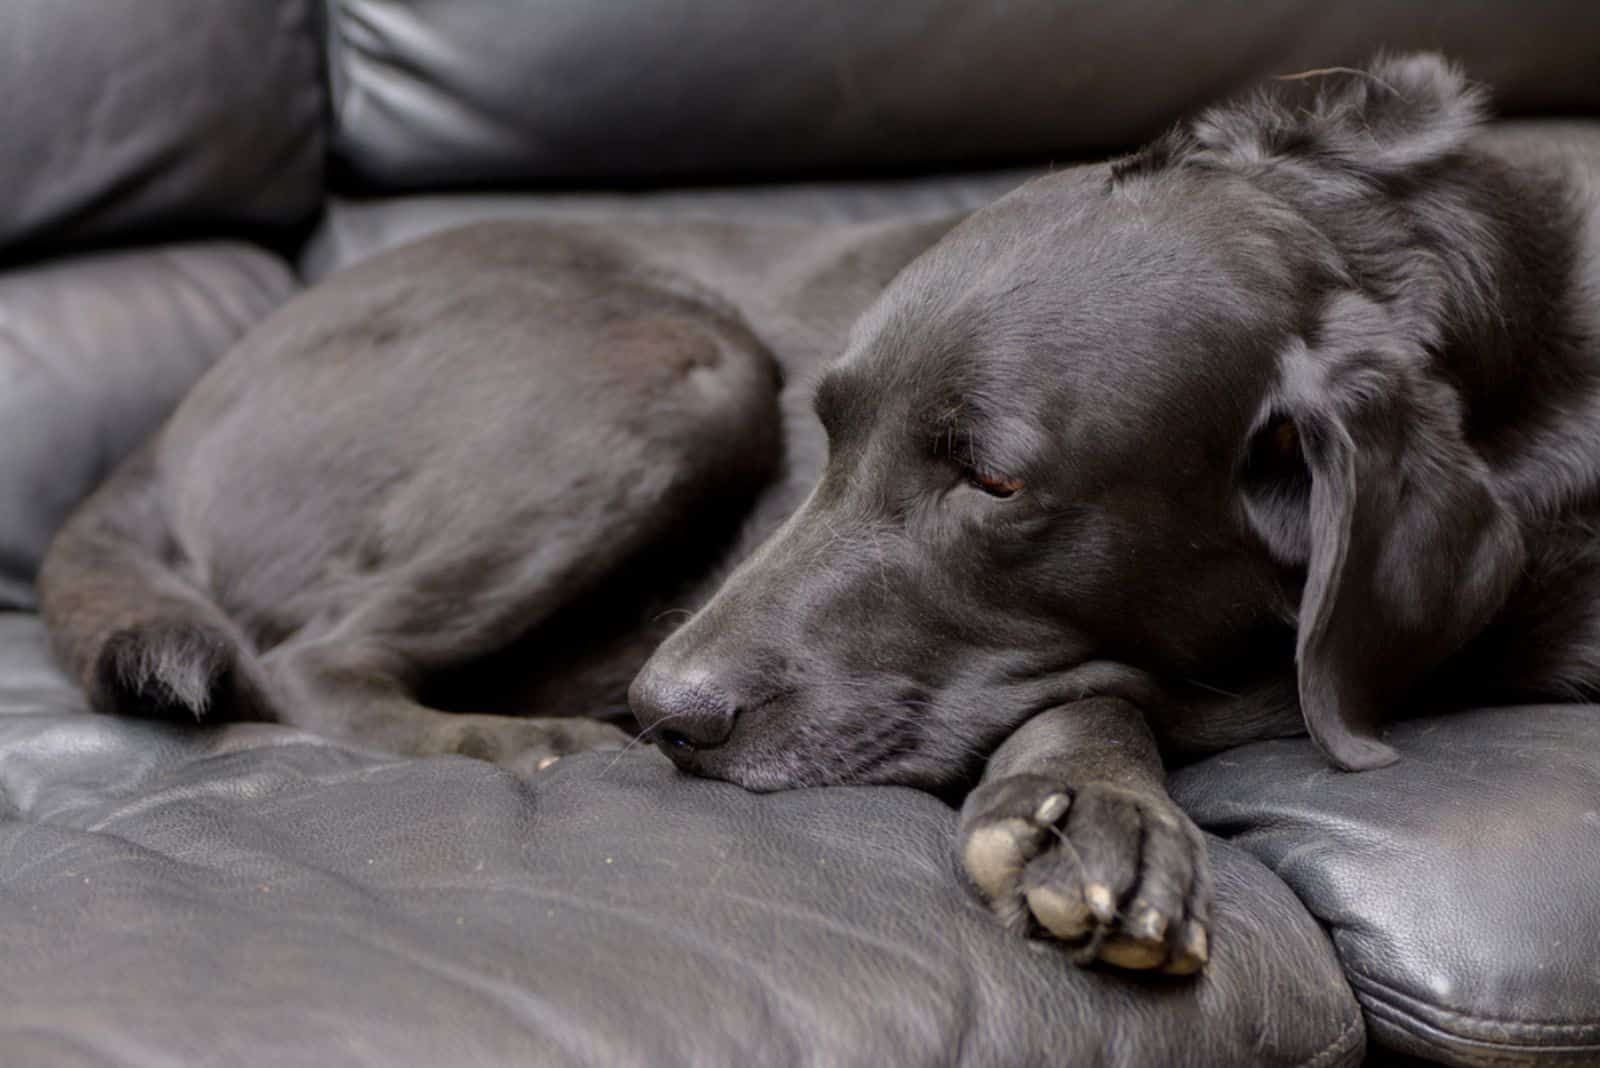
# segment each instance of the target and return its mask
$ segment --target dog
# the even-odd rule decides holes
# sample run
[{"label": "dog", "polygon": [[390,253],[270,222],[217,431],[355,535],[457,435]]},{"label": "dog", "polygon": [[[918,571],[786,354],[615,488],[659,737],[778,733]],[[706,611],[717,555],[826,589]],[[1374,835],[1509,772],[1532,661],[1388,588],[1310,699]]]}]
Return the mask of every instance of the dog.
[{"label": "dog", "polygon": [[[1441,58],[1411,55],[1285,83],[1204,113],[1127,158],[1043,176],[965,219],[872,233],[784,309],[738,287],[766,253],[738,240],[496,223],[429,239],[348,270],[286,306],[218,363],[160,433],[72,516],[46,557],[39,592],[56,651],[100,710],[180,718],[267,717],[409,753],[466,753],[532,770],[569,751],[624,744],[626,733],[599,721],[492,713],[621,704],[680,769],[761,790],[846,783],[900,783],[963,799],[956,846],[966,875],[1006,926],[1057,938],[1078,961],[1189,975],[1207,963],[1211,888],[1202,835],[1164,792],[1166,766],[1248,741],[1307,731],[1335,765],[1355,771],[1394,761],[1380,725],[1400,713],[1501,700],[1587,698],[1600,684],[1600,557],[1590,533],[1600,498],[1600,164],[1483,126],[1484,97]],[[660,605],[699,606],[685,621]],[[798,383],[827,362],[814,392]]]},{"label": "dog", "polygon": [[1600,159],[1555,158],[1483,128],[1484,97],[1439,57],[1413,55],[1282,85],[1207,112],[1108,168],[1078,168],[1039,179],[971,216],[900,274],[863,318],[815,393],[830,452],[812,496],[656,654],[632,685],[632,708],[681,768],[758,788],[879,781],[964,790],[959,850],[967,875],[1008,926],[1041,928],[1089,958],[1128,968],[1190,973],[1207,961],[1210,884],[1202,838],[1163,789],[1165,763],[1304,728],[1336,766],[1356,771],[1393,762],[1379,725],[1397,712],[1524,699],[1585,699],[1600,687],[1600,299]]}]

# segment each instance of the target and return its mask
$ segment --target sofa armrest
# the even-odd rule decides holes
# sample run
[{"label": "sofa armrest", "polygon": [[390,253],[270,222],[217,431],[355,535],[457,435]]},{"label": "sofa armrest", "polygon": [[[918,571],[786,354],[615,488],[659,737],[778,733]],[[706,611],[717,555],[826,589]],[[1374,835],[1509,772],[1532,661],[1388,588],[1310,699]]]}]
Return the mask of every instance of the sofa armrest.
[{"label": "sofa armrest", "polygon": [[1252,852],[1285,880],[1328,928],[1376,1040],[1396,1050],[1457,1065],[1593,1063],[1600,1059],[1600,742],[1600,706],[1567,705],[1486,710],[1401,723],[1385,737],[1403,756],[1392,767],[1354,774],[1334,770],[1306,740],[1281,740],[1245,747],[1183,770],[1173,778],[1173,793],[1203,827]]}]

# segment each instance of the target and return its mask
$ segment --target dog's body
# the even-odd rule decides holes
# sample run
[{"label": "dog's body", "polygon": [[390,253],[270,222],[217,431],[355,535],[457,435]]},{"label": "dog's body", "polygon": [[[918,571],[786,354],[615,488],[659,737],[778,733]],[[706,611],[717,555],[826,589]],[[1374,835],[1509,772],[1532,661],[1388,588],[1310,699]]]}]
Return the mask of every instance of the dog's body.
[{"label": "dog's body", "polygon": [[[960,834],[965,869],[1008,924],[1037,922],[1090,958],[1186,973],[1204,964],[1210,890],[1200,835],[1163,793],[1163,761],[1304,729],[1349,769],[1392,761],[1377,725],[1406,706],[1591,695],[1600,683],[1600,302],[1600,155],[1562,154],[1537,134],[1478,130],[1476,96],[1442,63],[1423,57],[1334,78],[1303,111],[1269,98],[1216,110],[1127,160],[1041,178],[968,219],[897,276],[844,341],[844,326],[945,223],[882,231],[783,316],[738,287],[764,250],[724,239],[666,259],[653,250],[687,240],[513,224],[461,232],[380,257],[293,303],[207,376],[161,435],[68,523],[47,560],[40,591],[58,649],[101,707],[191,717],[222,711],[287,719],[410,752],[464,752],[534,766],[561,752],[621,740],[611,728],[483,714],[611,703],[650,647],[681,621],[658,609],[702,604],[633,681],[632,711],[681,767],[762,789],[842,782],[904,783],[968,794]],[[827,451],[796,381],[840,348],[816,395]],[[492,664],[535,679],[535,689],[484,685]]]},{"label": "dog's body", "polygon": [[289,302],[217,364],[153,440],[86,503],[57,537],[39,582],[57,653],[102,710],[185,720],[269,718],[407,753],[470,753],[530,770],[558,754],[625,741],[617,730],[573,714],[630,722],[626,686],[654,647],[804,496],[826,450],[804,383],[841,344],[846,327],[898,268],[952,225],[948,220],[823,231],[802,226],[478,224],[379,255]]}]

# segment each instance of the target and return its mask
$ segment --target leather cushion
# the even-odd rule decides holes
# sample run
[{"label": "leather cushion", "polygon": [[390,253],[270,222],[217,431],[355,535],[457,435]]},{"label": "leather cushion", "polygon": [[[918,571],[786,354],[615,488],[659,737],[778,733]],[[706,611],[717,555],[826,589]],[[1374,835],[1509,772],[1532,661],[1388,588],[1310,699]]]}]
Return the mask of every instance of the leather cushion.
[{"label": "leather cushion", "polygon": [[572,191],[568,192],[481,193],[373,198],[334,198],[303,251],[300,265],[303,276],[314,280],[385,248],[453,226],[497,218],[531,218],[613,222],[621,224],[646,221],[713,221],[758,225],[778,223],[843,224],[951,217],[975,211],[1040,172],[1036,169],[1011,169],[910,179],[845,182],[780,183],[641,192]]},{"label": "leather cushion", "polygon": [[333,154],[348,189],[393,190],[530,180],[623,179],[654,181],[676,175],[773,174],[1046,157],[1133,145],[1204,102],[1275,75],[1366,60],[1377,49],[1437,48],[1458,57],[1514,112],[1593,109],[1600,105],[1600,5],[1551,0],[1488,0],[1468,5],[1397,4],[1382,0],[1281,0],[1243,5],[1178,5],[1150,0],[1016,0],[998,5],[952,0],[874,3],[827,0],[757,3],[740,0],[640,0],[622,5],[580,0],[341,0],[329,25],[335,123]]},{"label": "leather cushion", "polygon": [[1400,723],[1386,737],[1403,759],[1389,768],[1356,774],[1333,771],[1306,740],[1284,740],[1252,745],[1183,770],[1172,779],[1175,796],[1205,828],[1251,851],[1282,877],[1330,930],[1375,1038],[1394,1049],[1455,1065],[1600,1063],[1600,806],[1600,706],[1571,705],[1482,711]]},{"label": "leather cushion", "polygon": [[166,247],[77,258],[0,275],[0,608],[32,605],[32,581],[49,539],[71,508],[108,474],[112,466],[154,429],[205,369],[250,325],[287,297],[297,286],[287,267],[275,257],[247,246],[217,243]]},{"label": "leather cushion", "polygon": [[468,759],[399,760],[324,742],[286,728],[251,724],[204,731],[82,713],[78,695],[50,668],[37,619],[0,615],[0,1045],[17,1064],[475,1064],[1316,1065],[1354,1064],[1363,1049],[1362,1021],[1324,935],[1280,882],[1242,851],[1214,841],[1219,897],[1212,969],[1199,981],[1141,981],[1073,968],[1056,949],[1006,936],[959,883],[951,848],[955,814],[928,795],[892,788],[842,788],[761,795],[679,774],[653,749],[570,758],[529,780]]},{"label": "leather cushion", "polygon": [[306,221],[320,203],[326,101],[315,29],[316,0],[6,0],[0,9],[0,189],[5,190],[5,210],[0,213],[0,250],[26,243],[100,240],[172,226],[288,226]]}]

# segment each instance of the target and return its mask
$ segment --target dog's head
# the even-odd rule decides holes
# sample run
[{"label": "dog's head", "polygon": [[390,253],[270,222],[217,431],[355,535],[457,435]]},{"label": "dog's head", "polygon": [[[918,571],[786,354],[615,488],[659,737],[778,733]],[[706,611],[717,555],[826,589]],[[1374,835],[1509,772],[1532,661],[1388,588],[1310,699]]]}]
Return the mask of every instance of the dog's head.
[{"label": "dog's head", "polygon": [[[1213,111],[1112,168],[1081,168],[1039,179],[972,217],[895,279],[815,393],[831,454],[811,498],[650,661],[630,693],[637,716],[681,767],[758,789],[838,782],[895,782],[934,787],[964,780],[1008,733],[1038,710],[1091,694],[1206,683],[1269,657],[1295,671],[1306,725],[1328,756],[1349,769],[1393,760],[1374,730],[1383,708],[1480,628],[1503,601],[1522,552],[1516,529],[1463,435],[1461,402],[1429,362],[1445,320],[1473,295],[1404,258],[1426,254],[1410,197],[1454,154],[1478,113],[1474,94],[1439,60],[1385,61],[1325,89],[1303,110],[1271,96]],[[1373,233],[1389,235],[1392,249],[1346,248]]]}]

